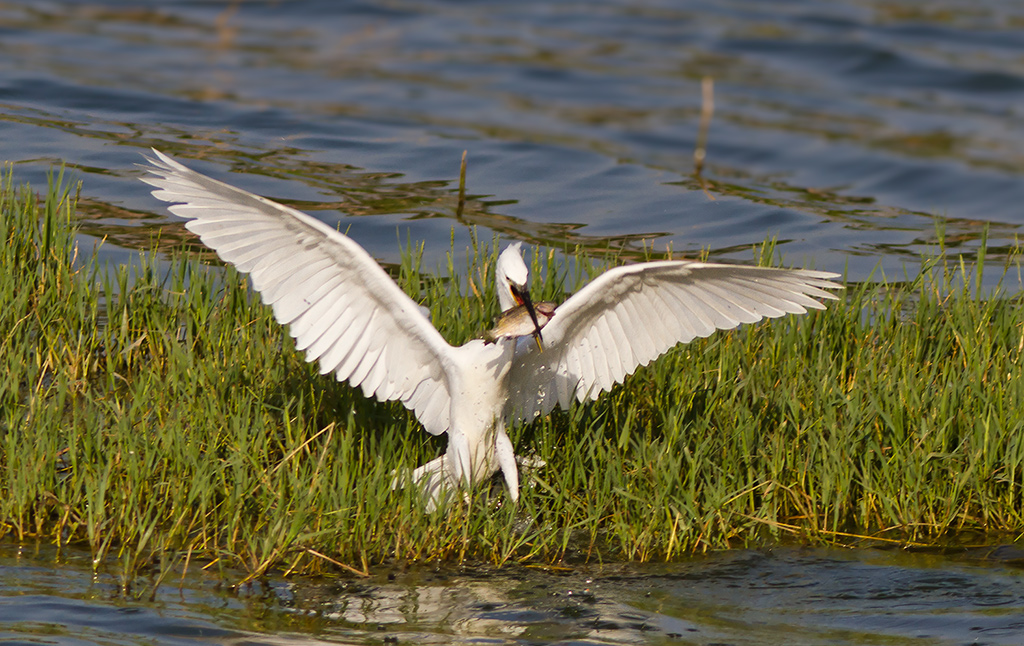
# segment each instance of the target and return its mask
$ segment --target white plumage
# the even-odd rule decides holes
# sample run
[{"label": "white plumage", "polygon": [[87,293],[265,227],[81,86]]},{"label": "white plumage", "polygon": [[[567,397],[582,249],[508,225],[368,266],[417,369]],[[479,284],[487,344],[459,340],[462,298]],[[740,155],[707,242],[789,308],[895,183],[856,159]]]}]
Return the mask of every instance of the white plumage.
[{"label": "white plumage", "polygon": [[[513,501],[518,499],[518,470],[506,426],[549,413],[557,403],[567,408],[572,400],[592,399],[677,344],[745,323],[824,308],[818,299],[835,299],[826,289],[839,288],[833,273],[675,261],[636,264],[610,269],[559,306],[543,331],[543,349],[508,338],[489,345],[478,339],[454,348],[442,338],[416,303],[407,296],[365,250],[348,237],[308,215],[192,171],[156,150],[144,182],[156,187],[152,195],[170,203],[169,211],[189,221],[185,225],[224,260],[251,276],[253,285],[311,362],[318,362],[322,374],[331,373],[380,401],[399,400],[413,412],[429,433],[450,435],[445,454],[413,471],[410,479],[422,487],[432,509],[452,488],[474,485],[501,470]],[[528,269],[515,242],[503,251],[496,266],[497,291],[503,312],[528,300]]]},{"label": "white plumage", "polygon": [[838,276],[828,272],[753,267],[684,261],[663,261],[627,265],[606,271],[558,307],[552,320],[543,328],[544,352],[520,352],[514,357],[505,414],[507,422],[527,421],[551,411],[557,403],[566,409],[573,398],[582,401],[593,399],[677,344],[746,323],[824,308],[816,299],[835,299],[834,295],[822,290],[841,287],[829,280]]}]

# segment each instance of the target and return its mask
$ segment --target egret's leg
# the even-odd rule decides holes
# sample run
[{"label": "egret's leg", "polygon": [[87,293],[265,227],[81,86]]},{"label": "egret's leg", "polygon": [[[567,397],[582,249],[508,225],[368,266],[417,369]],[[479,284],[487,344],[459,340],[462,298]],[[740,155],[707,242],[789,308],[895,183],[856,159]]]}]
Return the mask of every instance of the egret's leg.
[{"label": "egret's leg", "polygon": [[516,462],[516,458],[511,441],[506,433],[503,429],[498,429],[495,441],[495,450],[499,468],[501,469],[503,476],[509,489],[509,494],[513,503],[517,502],[519,495],[519,485],[518,470]]},{"label": "egret's leg", "polygon": [[469,489],[474,485],[473,448],[470,444],[469,438],[462,434],[449,431],[449,439],[445,455],[447,456],[447,470],[451,481],[454,486]]}]

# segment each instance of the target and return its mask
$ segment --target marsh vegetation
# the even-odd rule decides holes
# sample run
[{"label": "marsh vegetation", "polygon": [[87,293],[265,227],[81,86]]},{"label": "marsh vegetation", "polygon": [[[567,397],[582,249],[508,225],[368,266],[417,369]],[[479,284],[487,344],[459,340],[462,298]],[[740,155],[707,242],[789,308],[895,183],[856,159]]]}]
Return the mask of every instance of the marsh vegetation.
[{"label": "marsh vegetation", "polygon": [[[496,563],[675,558],[697,551],[792,538],[809,542],[887,541],[923,543],[964,531],[1019,532],[1024,528],[1024,387],[1020,371],[1024,324],[1018,294],[980,294],[972,268],[978,259],[925,258],[913,280],[854,283],[828,310],[738,329],[676,348],[595,403],[558,411],[512,433],[517,453],[542,458],[547,466],[526,474],[519,505],[507,505],[500,483],[438,513],[426,513],[414,490],[391,491],[392,471],[424,463],[444,448],[401,405],[370,402],[358,391],[318,375],[238,273],[184,256],[162,264],[146,253],[132,267],[102,268],[76,245],[74,190],[57,177],[40,197],[5,174],[0,195],[0,363],[0,532],[18,538],[87,544],[97,560],[116,553],[129,573],[150,565],[168,573],[174,565],[223,564],[257,577],[271,568],[297,573],[337,567],[360,571],[387,560],[479,559]],[[446,267],[426,272],[412,244],[392,275],[410,295],[431,308],[434,323],[451,342],[459,343],[489,329],[498,310],[491,277],[497,249],[490,245],[454,250]],[[560,301],[609,263],[542,250],[533,255],[534,299]],[[1016,282],[1019,257],[1011,249],[1005,267]]]}]

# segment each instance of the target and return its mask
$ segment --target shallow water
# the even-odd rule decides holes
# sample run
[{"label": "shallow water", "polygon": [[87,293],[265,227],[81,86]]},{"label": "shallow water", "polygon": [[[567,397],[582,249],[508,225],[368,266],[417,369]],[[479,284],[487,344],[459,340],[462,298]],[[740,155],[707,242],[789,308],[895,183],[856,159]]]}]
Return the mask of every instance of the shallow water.
[{"label": "shallow water", "polygon": [[[124,262],[126,249],[180,245],[182,228],[136,179],[140,152],[155,145],[216,176],[304,208],[345,229],[383,261],[398,258],[398,240],[425,240],[429,268],[445,255],[452,229],[461,249],[469,229],[556,246],[675,249],[688,255],[709,247],[717,258],[751,260],[750,245],[776,235],[787,263],[842,270],[859,280],[879,265],[892,277],[935,244],[937,224],[944,227],[951,251],[974,253],[986,224],[994,252],[1012,243],[1024,219],[1024,6],[1013,0],[770,2],[761,0],[466,3],[435,0],[242,2],[174,1],[37,2],[0,1],[0,157],[18,162],[18,178],[40,184],[50,166],[66,161],[82,180],[88,233],[107,238],[104,257]],[[694,177],[693,157],[701,105],[700,79],[715,79],[714,112],[702,182]],[[464,220],[455,220],[458,167],[462,150],[468,150],[470,202]]]},{"label": "shallow water", "polygon": [[231,591],[221,586],[218,576],[199,573],[172,576],[152,595],[146,591],[137,599],[122,598],[115,565],[104,565],[94,576],[87,553],[0,545],[0,642],[30,644],[202,644],[392,643],[645,644],[991,644],[1019,645],[1024,639],[1024,553],[1011,547],[941,556],[894,551],[781,548],[763,551],[739,550],[667,565],[595,565],[565,570],[465,568],[456,570],[378,568],[369,579],[344,578],[295,582],[273,577],[262,585]]}]

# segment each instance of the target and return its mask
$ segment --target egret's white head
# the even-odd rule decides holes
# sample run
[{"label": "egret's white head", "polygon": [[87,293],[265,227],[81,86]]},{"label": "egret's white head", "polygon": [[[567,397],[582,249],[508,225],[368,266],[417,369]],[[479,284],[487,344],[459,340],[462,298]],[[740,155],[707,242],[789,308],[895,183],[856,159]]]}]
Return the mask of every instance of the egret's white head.
[{"label": "egret's white head", "polygon": [[534,335],[540,347],[541,337],[541,327],[528,291],[529,275],[529,270],[522,258],[520,242],[509,244],[498,258],[496,269],[496,278],[499,300],[502,311],[506,312],[519,305],[524,305],[535,327]]},{"label": "egret's white head", "polygon": [[529,271],[521,255],[521,242],[516,242],[507,246],[499,256],[496,267],[496,278],[499,301],[502,311],[506,311],[524,303],[524,294],[528,298]]}]

